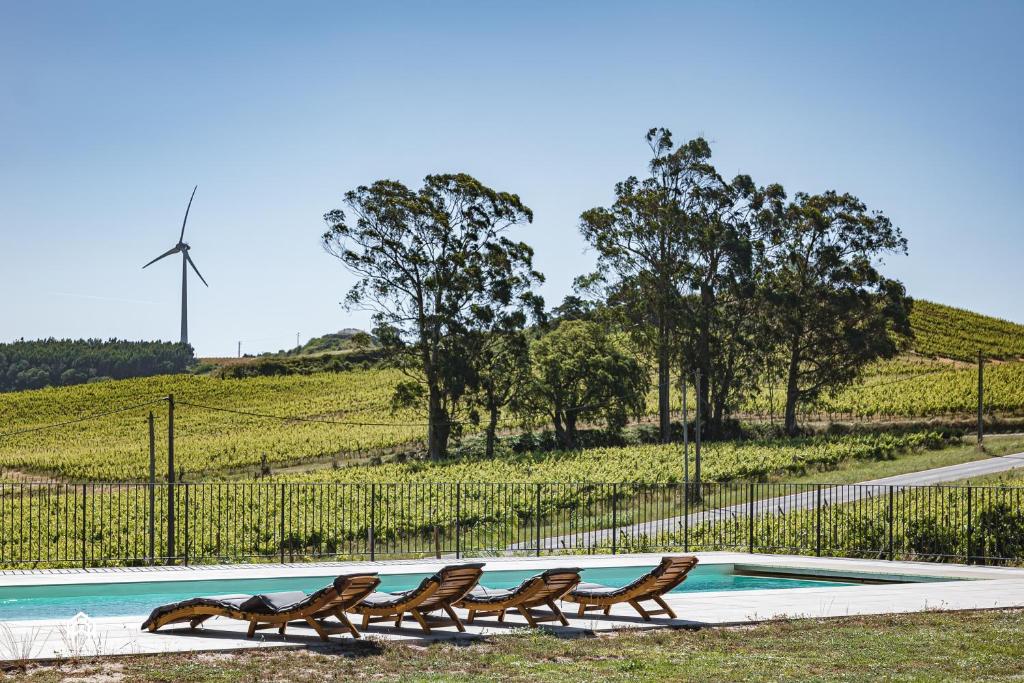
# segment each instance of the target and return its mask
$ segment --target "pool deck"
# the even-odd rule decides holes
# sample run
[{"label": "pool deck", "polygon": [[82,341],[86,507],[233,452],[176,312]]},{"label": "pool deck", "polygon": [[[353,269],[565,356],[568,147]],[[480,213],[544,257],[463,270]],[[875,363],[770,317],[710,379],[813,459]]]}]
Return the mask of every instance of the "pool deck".
[{"label": "pool deck", "polygon": [[[702,564],[732,565],[743,570],[802,572],[868,579],[903,575],[967,580],[957,581],[669,594],[667,600],[680,619],[655,618],[646,623],[628,607],[616,606],[608,617],[594,613],[575,618],[573,605],[565,605],[570,627],[544,626],[554,632],[569,636],[618,629],[740,625],[781,618],[819,618],[942,610],[998,609],[1024,607],[1024,569],[921,563],[716,552],[698,554]],[[215,618],[204,628],[171,627],[154,634],[139,630],[146,615],[89,619],[75,624],[68,620],[0,622],[0,659],[48,659],[95,655],[116,655],[192,651],[236,650],[258,647],[298,647],[321,648],[325,645],[308,628],[292,627],[284,637],[273,631],[259,632],[254,640],[245,639],[245,623]],[[116,583],[311,576],[375,569],[383,573],[419,573],[436,571],[445,560],[342,563],[277,564],[75,570],[0,571],[0,587],[78,583]],[[560,566],[651,566],[661,557],[655,553],[638,555],[562,556],[535,558],[485,558],[488,570],[540,570]],[[483,616],[462,635],[452,626],[438,626],[428,637],[416,628],[396,629],[374,623],[365,633],[367,638],[423,642],[427,640],[488,637],[525,626],[521,616],[509,614],[504,625]],[[341,645],[352,640],[346,636],[333,636],[332,641]]]}]

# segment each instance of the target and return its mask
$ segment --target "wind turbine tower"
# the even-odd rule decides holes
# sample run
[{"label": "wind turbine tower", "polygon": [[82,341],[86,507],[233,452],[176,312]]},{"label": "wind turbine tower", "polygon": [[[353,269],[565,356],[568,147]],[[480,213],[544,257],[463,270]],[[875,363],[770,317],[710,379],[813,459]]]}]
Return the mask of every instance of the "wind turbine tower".
[{"label": "wind turbine tower", "polygon": [[181,324],[180,341],[184,344],[188,344],[187,291],[187,278],[188,266],[191,266],[204,285],[208,287],[208,284],[200,273],[189,255],[190,247],[184,240],[185,229],[192,201],[198,186],[195,186],[187,206],[181,229],[179,239],[176,245],[164,253],[143,266],[143,269],[162,259],[177,253],[182,253],[181,313]]}]

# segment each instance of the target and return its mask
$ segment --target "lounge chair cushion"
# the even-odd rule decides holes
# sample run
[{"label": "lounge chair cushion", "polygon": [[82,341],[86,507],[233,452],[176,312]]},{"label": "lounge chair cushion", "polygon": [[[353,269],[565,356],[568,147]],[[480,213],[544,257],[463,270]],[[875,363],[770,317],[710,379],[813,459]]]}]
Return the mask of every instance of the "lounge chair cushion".
[{"label": "lounge chair cushion", "polygon": [[382,607],[396,604],[405,598],[411,591],[402,591],[393,593],[385,592],[374,592],[364,598],[360,604],[371,607]]},{"label": "lounge chair cushion", "polygon": [[587,597],[603,597],[621,591],[621,587],[606,586],[601,584],[591,583],[581,583],[571,592],[575,595]]},{"label": "lounge chair cushion", "polygon": [[253,596],[237,594],[229,595],[191,598],[186,600],[157,607],[151,613],[143,625],[144,630],[152,622],[169,613],[180,608],[195,607],[222,607],[227,609],[240,610],[242,604],[251,599]]},{"label": "lounge chair cushion", "polygon": [[272,614],[276,612],[283,611],[307,599],[307,595],[301,591],[286,591],[252,596],[238,607],[243,611],[258,614]]},{"label": "lounge chair cushion", "polygon": [[501,602],[505,600],[510,596],[514,594],[515,591],[507,589],[494,589],[478,586],[471,591],[465,598],[477,602]]}]

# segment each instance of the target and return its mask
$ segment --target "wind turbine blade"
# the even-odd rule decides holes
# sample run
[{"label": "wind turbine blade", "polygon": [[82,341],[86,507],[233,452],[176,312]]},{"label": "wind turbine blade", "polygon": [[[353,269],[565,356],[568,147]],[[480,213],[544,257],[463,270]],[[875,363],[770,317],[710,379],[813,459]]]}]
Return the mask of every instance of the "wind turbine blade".
[{"label": "wind turbine blade", "polygon": [[186,251],[185,257],[188,262],[192,267],[195,272],[200,278],[204,285],[208,286],[208,284],[198,270],[188,253]]},{"label": "wind turbine blade", "polygon": [[143,269],[164,258],[180,251],[180,249],[176,244],[176,246],[146,264],[142,267]]},{"label": "wind turbine blade", "polygon": [[187,220],[191,204],[194,198],[195,193],[197,189],[197,185],[196,185],[190,198],[183,221],[179,241],[180,243],[183,239],[184,233]]}]

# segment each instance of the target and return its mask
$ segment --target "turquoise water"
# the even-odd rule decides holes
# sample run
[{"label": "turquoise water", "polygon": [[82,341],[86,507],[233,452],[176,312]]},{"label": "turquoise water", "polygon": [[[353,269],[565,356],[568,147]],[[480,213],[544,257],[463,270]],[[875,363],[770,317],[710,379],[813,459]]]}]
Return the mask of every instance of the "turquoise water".
[{"label": "turquoise water", "polygon": [[[333,576],[317,577],[145,582],[111,584],[66,584],[26,587],[0,587],[0,620],[62,619],[73,617],[79,610],[93,617],[146,615],[156,606],[193,597],[232,594],[252,594],[300,590],[310,593],[329,584]],[[696,568],[682,585],[677,588],[676,592],[727,591],[857,585],[842,582],[736,575],[726,567],[705,566]],[[585,569],[582,573],[584,581],[616,586],[625,585],[652,567],[606,567]],[[481,584],[491,588],[511,588],[539,572],[532,571],[486,571]],[[381,574],[381,591],[405,590],[416,586],[427,574]]]}]

